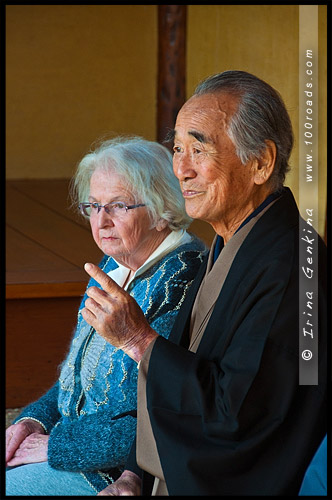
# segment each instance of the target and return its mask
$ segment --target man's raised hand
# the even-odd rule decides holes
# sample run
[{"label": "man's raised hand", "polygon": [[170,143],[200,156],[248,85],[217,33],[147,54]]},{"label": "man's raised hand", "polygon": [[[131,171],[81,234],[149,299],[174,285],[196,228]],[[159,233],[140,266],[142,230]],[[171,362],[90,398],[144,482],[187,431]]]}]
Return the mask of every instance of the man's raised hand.
[{"label": "man's raised hand", "polygon": [[135,300],[96,265],[87,262],[84,267],[87,273],[93,278],[102,286],[102,290],[97,287],[91,286],[87,291],[88,297],[85,302],[85,306],[81,311],[82,315],[86,322],[92,326],[104,339],[114,346],[121,349],[134,360],[138,362],[149,345],[158,335],[149,325],[142,311]]}]

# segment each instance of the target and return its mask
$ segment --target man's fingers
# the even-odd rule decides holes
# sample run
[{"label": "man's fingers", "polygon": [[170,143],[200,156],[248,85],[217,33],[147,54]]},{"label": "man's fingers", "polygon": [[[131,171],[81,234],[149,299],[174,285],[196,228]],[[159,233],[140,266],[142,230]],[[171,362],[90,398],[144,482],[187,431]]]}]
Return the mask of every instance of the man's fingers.
[{"label": "man's fingers", "polygon": [[96,330],[97,319],[94,313],[86,306],[81,310],[81,313],[84,319],[89,325],[94,327]]},{"label": "man's fingers", "polygon": [[86,300],[86,304],[90,302],[92,307],[97,307],[97,305],[106,304],[109,299],[112,295],[97,287],[97,286],[93,286],[88,288],[86,292],[89,298],[91,298],[91,301]]},{"label": "man's fingers", "polygon": [[105,291],[111,294],[116,293],[122,290],[112,279],[97,266],[91,263],[86,263],[84,266],[85,271],[100,284]]},{"label": "man's fingers", "polygon": [[98,296],[96,300],[92,299],[94,298],[88,297],[85,302],[85,309],[89,311],[95,318],[99,320],[102,317],[104,317],[104,314],[111,314],[112,312],[112,308],[109,303],[100,301],[98,300]]}]

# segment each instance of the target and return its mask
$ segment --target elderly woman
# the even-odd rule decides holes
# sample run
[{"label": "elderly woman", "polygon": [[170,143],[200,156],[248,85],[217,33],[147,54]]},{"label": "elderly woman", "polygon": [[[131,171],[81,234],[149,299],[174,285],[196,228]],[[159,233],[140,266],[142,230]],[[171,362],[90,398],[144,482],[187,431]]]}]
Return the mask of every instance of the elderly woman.
[{"label": "elderly woman", "polygon": [[[152,327],[161,335],[168,337],[179,308],[206,254],[205,244],[185,231],[191,220],[186,214],[179,184],[172,171],[172,158],[167,149],[159,144],[136,137],[112,139],[103,143],[93,152],[86,155],[79,164],[72,185],[73,195],[84,217],[89,220],[94,240],[105,255],[98,266],[136,299]],[[109,345],[83,318],[81,312],[88,297],[85,293],[78,314],[77,326],[57,383],[37,401],[27,406],[6,433],[7,451],[6,495],[96,495],[121,474],[135,434],[137,395],[137,364],[121,350]],[[88,286],[100,286],[91,279]]]}]

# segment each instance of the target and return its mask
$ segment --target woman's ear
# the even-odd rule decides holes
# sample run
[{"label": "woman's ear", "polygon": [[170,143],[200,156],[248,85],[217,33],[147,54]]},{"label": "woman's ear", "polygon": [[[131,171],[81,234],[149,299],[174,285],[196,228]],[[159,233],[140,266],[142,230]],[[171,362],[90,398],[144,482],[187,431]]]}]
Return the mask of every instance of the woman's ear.
[{"label": "woman's ear", "polygon": [[168,222],[164,219],[160,218],[162,219],[157,220],[159,221],[157,222],[155,228],[156,226],[157,231],[162,231],[168,226]]},{"label": "woman's ear", "polygon": [[265,141],[266,146],[265,150],[261,154],[260,158],[255,159],[255,163],[254,168],[255,169],[254,176],[254,181],[256,185],[261,185],[267,182],[270,178],[274,170],[276,158],[277,150],[276,146],[274,142],[270,140]]}]

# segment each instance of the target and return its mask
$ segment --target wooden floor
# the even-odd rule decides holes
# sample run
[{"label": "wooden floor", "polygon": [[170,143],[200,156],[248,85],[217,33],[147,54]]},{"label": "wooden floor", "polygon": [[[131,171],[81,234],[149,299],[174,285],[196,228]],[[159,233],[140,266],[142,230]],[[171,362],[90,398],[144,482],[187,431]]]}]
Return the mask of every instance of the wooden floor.
[{"label": "wooden floor", "polygon": [[[82,267],[88,261],[98,263],[103,255],[94,242],[88,224],[71,209],[68,194],[69,179],[57,179],[55,180],[11,180],[6,182],[6,409],[25,405],[37,398],[49,388],[57,378],[59,365],[65,356],[76,321],[77,309],[89,278]],[[210,246],[214,233],[209,225],[195,220],[189,230],[197,234]]]}]

